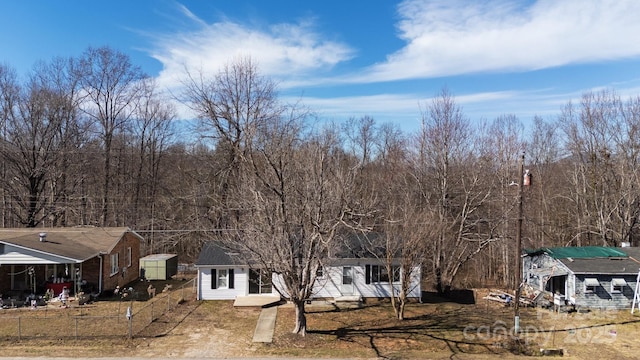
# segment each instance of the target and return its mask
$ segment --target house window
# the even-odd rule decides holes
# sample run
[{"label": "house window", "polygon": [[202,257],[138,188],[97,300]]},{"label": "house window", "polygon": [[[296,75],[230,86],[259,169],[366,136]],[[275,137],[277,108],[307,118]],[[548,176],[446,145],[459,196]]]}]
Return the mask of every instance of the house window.
[{"label": "house window", "polygon": [[127,267],[131,267],[132,265],[132,251],[131,247],[129,247],[127,248],[126,257],[126,265]]},{"label": "house window", "polygon": [[322,265],[319,265],[316,271],[316,278],[323,278],[324,276],[324,270]]},{"label": "house window", "polygon": [[119,266],[118,262],[119,258],[118,253],[114,253],[116,254],[111,254],[110,258],[111,272],[110,274],[113,275],[119,272]]},{"label": "house window", "polygon": [[611,293],[622,293],[624,288],[625,287],[627,283],[626,282],[623,278],[613,278],[611,284]]},{"label": "house window", "polygon": [[353,284],[353,276],[352,267],[343,267],[343,271],[342,282],[343,285],[349,285]]},{"label": "house window", "polygon": [[234,269],[212,269],[211,280],[211,289],[234,289]]},{"label": "house window", "polygon": [[[378,265],[366,265],[365,270],[366,274],[366,280],[365,278],[367,284],[376,283],[390,283],[390,277],[386,266]],[[400,281],[400,266],[392,266],[392,275],[391,280],[396,283]]]},{"label": "house window", "polygon": [[218,288],[228,288],[228,273],[227,269],[220,269],[219,271],[218,269],[217,280],[218,284],[217,285]]},{"label": "house window", "polygon": [[585,293],[595,293],[598,286],[600,286],[598,279],[594,278],[585,278],[584,284],[585,286]]}]

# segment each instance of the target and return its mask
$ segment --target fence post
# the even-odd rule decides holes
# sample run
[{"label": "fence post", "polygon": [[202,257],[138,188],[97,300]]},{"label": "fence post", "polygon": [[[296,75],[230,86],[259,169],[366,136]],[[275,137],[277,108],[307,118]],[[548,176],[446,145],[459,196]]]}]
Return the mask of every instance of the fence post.
[{"label": "fence post", "polygon": [[74,317],[75,329],[75,338],[77,341],[78,337],[78,317],[76,317],[78,316]]},{"label": "fence post", "polygon": [[132,337],[132,324],[133,316],[131,308],[131,306],[128,306],[126,316],[128,320],[128,336],[130,340]]},{"label": "fence post", "polygon": [[167,312],[171,311],[170,310],[170,294],[171,293],[167,292]]},{"label": "fence post", "polygon": [[18,317],[18,339],[21,340],[21,317]]},{"label": "fence post", "polygon": [[151,317],[150,322],[151,324],[154,320],[154,302],[152,302],[151,305]]}]

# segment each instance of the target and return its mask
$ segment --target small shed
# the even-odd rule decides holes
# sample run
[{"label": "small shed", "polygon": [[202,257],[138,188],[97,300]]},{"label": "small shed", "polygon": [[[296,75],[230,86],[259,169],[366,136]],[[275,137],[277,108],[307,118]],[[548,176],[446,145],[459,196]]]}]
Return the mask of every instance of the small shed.
[{"label": "small shed", "polygon": [[140,274],[149,280],[167,280],[177,274],[178,264],[178,258],[177,254],[151,254],[140,259]]}]

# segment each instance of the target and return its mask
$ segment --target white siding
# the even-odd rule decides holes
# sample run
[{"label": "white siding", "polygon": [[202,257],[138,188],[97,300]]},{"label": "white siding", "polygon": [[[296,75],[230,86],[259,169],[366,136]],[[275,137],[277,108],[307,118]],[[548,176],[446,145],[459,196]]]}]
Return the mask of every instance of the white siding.
[{"label": "white siding", "polygon": [[[246,268],[234,268],[234,288],[232,289],[224,288],[226,289],[212,289],[211,287],[212,281],[216,281],[212,277],[212,268],[198,268],[198,300],[233,300],[238,296],[243,296],[248,294],[248,274]],[[217,269],[230,269],[227,267],[214,267]]]},{"label": "white siding", "polygon": [[[337,266],[325,267],[323,276],[316,279],[312,298],[336,298],[346,296],[354,295],[363,297],[382,298],[390,297],[390,287],[388,283],[376,283],[366,284],[365,269],[365,265],[352,265],[353,273],[353,289],[352,293],[348,293],[347,289],[342,287],[342,282],[343,266]],[[421,293],[420,280],[421,276],[419,267],[416,267],[412,275],[412,282],[408,297],[413,298],[421,298]],[[274,284],[282,284],[281,278],[274,278]],[[399,291],[399,285],[393,285],[396,293]]]},{"label": "white siding", "polygon": [[10,245],[4,245],[4,253],[0,254],[0,265],[23,264],[37,265],[48,264],[62,264],[74,262],[73,260],[63,258],[53,255],[22,248],[15,247]]}]

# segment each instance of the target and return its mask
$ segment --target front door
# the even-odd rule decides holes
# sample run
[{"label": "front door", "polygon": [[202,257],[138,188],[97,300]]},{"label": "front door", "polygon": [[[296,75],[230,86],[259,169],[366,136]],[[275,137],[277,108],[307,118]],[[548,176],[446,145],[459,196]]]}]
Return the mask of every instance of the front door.
[{"label": "front door", "polygon": [[272,294],[272,287],[271,276],[266,271],[258,269],[249,269],[249,294]]},{"label": "front door", "polygon": [[345,266],[344,268],[343,266],[342,278],[342,282],[341,289],[342,295],[353,295],[354,291],[353,276],[353,268],[349,266]]},{"label": "front door", "polygon": [[555,276],[548,280],[547,285],[545,290],[562,295],[566,295],[566,282],[567,278],[566,274],[561,276]]}]

